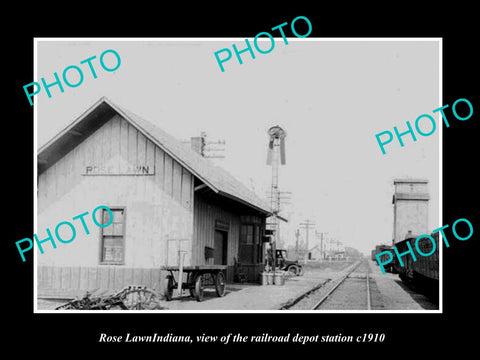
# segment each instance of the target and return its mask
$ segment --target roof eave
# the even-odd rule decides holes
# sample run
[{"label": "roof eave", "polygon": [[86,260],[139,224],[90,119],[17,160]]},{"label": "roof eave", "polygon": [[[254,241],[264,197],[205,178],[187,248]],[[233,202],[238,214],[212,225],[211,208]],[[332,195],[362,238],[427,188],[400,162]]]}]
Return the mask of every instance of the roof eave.
[{"label": "roof eave", "polygon": [[267,217],[272,215],[271,211],[265,209],[249,202],[243,199],[241,199],[237,197],[222,191],[218,191],[218,194],[241,203],[249,207],[254,209],[267,216]]},{"label": "roof eave", "polygon": [[110,106],[113,108],[110,102],[107,102],[105,97],[102,97],[92,105],[79,116],[78,116],[76,120],[68,125],[48,141],[40,147],[37,151],[37,156],[40,156],[42,152],[49,148],[53,144],[55,144],[58,140],[64,136],[73,129],[89,115],[94,111],[100,106],[102,102],[106,102]]}]

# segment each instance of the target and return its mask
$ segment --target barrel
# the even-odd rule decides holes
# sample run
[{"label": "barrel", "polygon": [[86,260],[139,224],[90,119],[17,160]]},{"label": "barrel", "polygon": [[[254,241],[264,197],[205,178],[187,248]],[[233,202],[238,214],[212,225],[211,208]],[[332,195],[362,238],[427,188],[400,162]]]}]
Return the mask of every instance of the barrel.
[{"label": "barrel", "polygon": [[285,280],[284,273],[282,272],[276,272],[274,275],[274,284],[277,285],[281,286],[285,284]]},{"label": "barrel", "polygon": [[268,272],[267,275],[267,285],[273,285],[274,283],[273,278],[273,274],[272,272]]}]

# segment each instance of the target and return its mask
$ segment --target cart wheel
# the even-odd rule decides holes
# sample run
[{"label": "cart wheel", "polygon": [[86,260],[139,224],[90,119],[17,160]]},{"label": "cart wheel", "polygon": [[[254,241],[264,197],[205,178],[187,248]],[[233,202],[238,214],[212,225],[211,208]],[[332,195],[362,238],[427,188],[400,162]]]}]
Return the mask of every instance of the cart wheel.
[{"label": "cart wheel", "polygon": [[195,278],[194,273],[190,273],[190,271],[187,276],[187,282],[190,296],[193,298],[195,298],[195,293],[194,282]]},{"label": "cart wheel", "polygon": [[167,301],[173,300],[172,299],[173,295],[173,287],[174,289],[173,279],[172,275],[167,275],[164,282],[164,295]]},{"label": "cart wheel", "polygon": [[196,300],[200,302],[201,301],[203,300],[204,291],[203,286],[203,278],[201,274],[199,274],[195,279],[195,294]]},{"label": "cart wheel", "polygon": [[156,294],[154,291],[144,286],[129,286],[122,298],[123,303],[126,308],[130,310],[147,310],[158,309],[160,308]]},{"label": "cart wheel", "polygon": [[221,271],[217,273],[215,277],[215,286],[216,292],[218,297],[221,297],[225,295],[226,290],[225,281],[225,277],[223,273]]}]

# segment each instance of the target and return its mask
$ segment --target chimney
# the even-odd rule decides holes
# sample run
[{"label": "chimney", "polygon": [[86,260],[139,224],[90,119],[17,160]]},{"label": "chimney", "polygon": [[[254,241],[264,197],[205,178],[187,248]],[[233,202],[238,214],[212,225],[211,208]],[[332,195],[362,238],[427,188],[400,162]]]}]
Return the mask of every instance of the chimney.
[{"label": "chimney", "polygon": [[204,156],[204,153],[205,141],[203,136],[199,136],[197,137],[192,137],[190,138],[190,142],[192,150],[193,150],[202,156]]}]

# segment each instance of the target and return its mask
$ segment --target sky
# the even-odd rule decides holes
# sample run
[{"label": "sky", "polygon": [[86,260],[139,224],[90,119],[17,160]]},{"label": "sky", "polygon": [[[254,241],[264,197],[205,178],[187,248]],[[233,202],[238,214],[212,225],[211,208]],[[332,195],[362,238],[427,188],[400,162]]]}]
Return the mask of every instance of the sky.
[{"label": "sky", "polygon": [[[431,198],[429,205],[429,229],[440,227],[439,182],[441,119],[431,111],[442,106],[440,94],[440,45],[438,39],[372,39],[354,40],[342,39],[288,38],[288,46],[279,37],[272,52],[260,55],[254,48],[255,60],[247,52],[242,54],[243,65],[234,56],[223,64],[226,72],[221,72],[214,55],[216,51],[236,45],[240,50],[245,47],[245,38],[207,40],[153,39],[42,39],[38,37],[35,76],[37,83],[43,76],[47,83],[53,82],[53,72],[61,75],[66,66],[75,65],[83,69],[84,81],[76,88],[65,86],[62,94],[57,86],[50,88],[53,97],[49,98],[43,89],[34,99],[37,118],[37,149],[103,96],[152,122],[179,139],[188,139],[205,131],[209,141],[225,140],[225,158],[216,161],[263,198],[271,185],[271,169],[266,163],[268,138],[267,131],[272,125],[281,125],[286,131],[286,164],[280,168],[279,190],[291,192],[290,204],[283,205],[282,213],[290,220],[282,229],[282,240],[287,244],[295,244],[294,232],[306,218],[316,223],[315,229],[367,254],[376,244],[391,243],[393,228],[393,180],[397,178],[428,178]],[[414,126],[416,117],[429,113],[437,122],[437,132],[427,137],[417,136],[416,143],[406,135],[404,148],[395,140],[386,147],[387,154],[383,155],[375,139],[375,134],[398,127],[401,132],[407,129],[406,120]],[[115,50],[121,56],[121,64],[115,72],[104,71],[99,64],[100,54],[109,49]],[[98,77],[93,79],[87,65],[80,62],[95,55],[93,63]],[[116,64],[113,57],[105,55],[105,63],[110,67]],[[427,122],[419,125],[426,133],[430,126]],[[69,81],[75,82],[75,73],[71,71]],[[267,49],[270,43],[268,39],[260,47]],[[310,246],[316,245],[311,232]],[[301,229],[301,241],[306,234]]]}]

